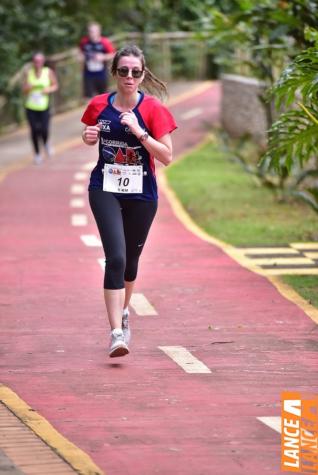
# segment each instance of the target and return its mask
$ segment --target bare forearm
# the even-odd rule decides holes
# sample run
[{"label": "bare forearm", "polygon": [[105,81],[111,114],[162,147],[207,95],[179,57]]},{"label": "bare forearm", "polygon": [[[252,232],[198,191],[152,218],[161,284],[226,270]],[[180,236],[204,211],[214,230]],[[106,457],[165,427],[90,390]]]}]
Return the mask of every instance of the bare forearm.
[{"label": "bare forearm", "polygon": [[171,149],[167,146],[156,140],[152,137],[150,135],[146,140],[142,142],[142,144],[151,155],[155,156],[155,158],[165,165],[169,165],[170,162],[171,164],[172,158],[172,153]]},{"label": "bare forearm", "polygon": [[47,94],[49,94],[54,92],[58,90],[58,86],[59,85],[56,84],[52,85],[44,89],[44,92]]},{"label": "bare forearm", "polygon": [[168,132],[157,140],[146,133],[147,137],[145,137],[145,130],[139,125],[138,120],[132,110],[130,110],[120,114],[121,123],[129,127],[130,131],[137,137],[148,152],[165,165],[168,165],[172,160],[172,145],[171,138]]}]

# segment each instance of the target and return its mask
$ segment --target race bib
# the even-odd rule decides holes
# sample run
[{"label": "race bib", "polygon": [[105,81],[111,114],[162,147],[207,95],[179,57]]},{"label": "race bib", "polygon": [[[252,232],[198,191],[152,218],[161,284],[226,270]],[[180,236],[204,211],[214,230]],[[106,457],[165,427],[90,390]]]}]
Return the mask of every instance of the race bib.
[{"label": "race bib", "polygon": [[92,60],[88,60],[86,64],[87,70],[91,72],[98,72],[103,70],[104,68],[104,63],[100,61]]},{"label": "race bib", "polygon": [[104,173],[103,184],[103,190],[106,191],[116,193],[143,193],[143,165],[132,166],[112,164],[105,164],[103,172]]},{"label": "race bib", "polygon": [[29,99],[32,103],[38,106],[42,105],[45,102],[46,98],[44,94],[38,91],[32,91],[30,94]]}]

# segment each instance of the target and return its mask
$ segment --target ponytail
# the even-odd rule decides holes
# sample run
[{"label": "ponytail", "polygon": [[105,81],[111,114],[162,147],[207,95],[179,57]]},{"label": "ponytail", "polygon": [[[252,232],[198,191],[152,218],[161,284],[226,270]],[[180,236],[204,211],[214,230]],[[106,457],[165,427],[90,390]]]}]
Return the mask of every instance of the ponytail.
[{"label": "ponytail", "polygon": [[158,78],[146,67],[145,68],[145,72],[144,79],[141,84],[141,88],[150,94],[158,97],[162,100],[165,100],[168,96],[168,91],[165,83]]}]

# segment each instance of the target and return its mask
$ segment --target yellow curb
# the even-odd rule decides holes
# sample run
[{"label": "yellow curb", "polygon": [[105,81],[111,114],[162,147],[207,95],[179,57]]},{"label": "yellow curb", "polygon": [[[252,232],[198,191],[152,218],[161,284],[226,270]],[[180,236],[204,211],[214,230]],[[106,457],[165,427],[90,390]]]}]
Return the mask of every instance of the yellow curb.
[{"label": "yellow curb", "polygon": [[278,277],[268,276],[268,279],[277,289],[285,298],[294,303],[299,307],[318,325],[318,309],[313,306],[296,292],[296,291],[287,284],[281,281]]},{"label": "yellow curb", "polygon": [[103,471],[97,466],[87,454],[73,444],[59,433],[45,418],[40,415],[29,406],[14,392],[9,388],[0,384],[0,401],[12,412],[41,439],[47,444],[63,459],[75,470],[82,475],[105,475]]},{"label": "yellow curb", "polygon": [[203,83],[196,86],[183,93],[181,93],[176,97],[173,99],[169,99],[166,104],[170,107],[182,102],[187,99],[200,94],[209,89],[214,83],[215,85],[215,81],[204,81]]},{"label": "yellow curb", "polygon": [[[268,279],[285,298],[298,306],[318,325],[318,310],[303,298],[293,289],[288,285],[282,282],[279,278],[267,275],[266,271],[252,265],[250,260],[241,255],[241,252],[233,246],[210,235],[196,224],[185,209],[174,191],[170,186],[167,179],[164,168],[160,168],[157,173],[158,183],[161,189],[167,198],[174,213],[181,223],[192,233],[201,239],[220,248],[243,267],[251,271]],[[197,151],[202,147],[213,140],[213,136],[209,133],[199,144],[178,156],[176,161],[169,166],[175,166],[178,161],[183,159],[189,154]]]},{"label": "yellow curb", "polygon": [[80,136],[74,138],[68,139],[64,141],[60,144],[55,146],[54,148],[55,152],[56,155],[69,149],[73,147],[78,146],[82,144],[84,144],[82,139]]},{"label": "yellow curb", "polygon": [[28,164],[29,166],[31,159],[32,161],[31,156],[30,157],[22,160],[13,164],[9,165],[8,165],[2,170],[0,170],[0,183],[4,180],[6,176],[15,171],[25,168]]},{"label": "yellow curb", "polygon": [[[3,170],[0,170],[0,183],[11,173],[22,169],[27,167],[28,165],[32,164],[32,157],[30,154],[27,158],[22,160],[11,165],[6,166]],[[56,145],[54,148],[56,155],[71,148],[79,145],[83,143],[80,137],[70,139],[66,140],[60,144]],[[55,160],[59,157],[53,157],[48,160]],[[40,165],[33,165],[36,166],[42,166]]]}]

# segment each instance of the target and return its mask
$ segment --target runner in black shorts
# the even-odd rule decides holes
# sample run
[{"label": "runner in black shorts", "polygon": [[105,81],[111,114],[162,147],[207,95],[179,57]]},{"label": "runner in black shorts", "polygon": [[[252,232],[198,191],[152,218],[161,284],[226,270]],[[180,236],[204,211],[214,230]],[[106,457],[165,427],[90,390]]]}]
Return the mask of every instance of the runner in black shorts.
[{"label": "runner in black shorts", "polygon": [[123,356],[129,352],[128,346],[130,335],[128,320],[128,307],[137,274],[139,258],[157,209],[157,187],[155,173],[154,157],[167,166],[172,160],[172,145],[170,133],[176,128],[175,121],[166,107],[157,99],[140,91],[139,86],[159,93],[166,93],[165,85],[145,67],[145,60],[142,52],[137,46],[127,46],[118,51],[113,59],[111,71],[117,84],[117,91],[109,94],[102,94],[92,99],[83,115],[82,120],[86,125],[83,132],[83,139],[86,144],[93,145],[99,141],[99,156],[97,164],[92,172],[89,187],[89,200],[100,234],[106,258],[104,285],[104,294],[107,312],[111,328],[110,357]]},{"label": "runner in black shorts", "polygon": [[80,42],[80,49],[82,53],[84,62],[83,77],[84,97],[91,98],[96,94],[101,94],[106,92],[108,87],[108,79],[107,62],[113,58],[115,51],[114,45],[112,43],[107,37],[101,35],[101,28],[99,24],[95,22],[93,22],[88,25],[88,35],[82,38]]}]

